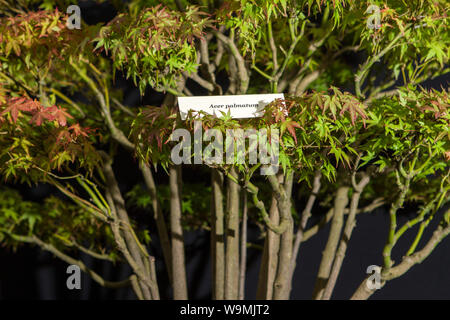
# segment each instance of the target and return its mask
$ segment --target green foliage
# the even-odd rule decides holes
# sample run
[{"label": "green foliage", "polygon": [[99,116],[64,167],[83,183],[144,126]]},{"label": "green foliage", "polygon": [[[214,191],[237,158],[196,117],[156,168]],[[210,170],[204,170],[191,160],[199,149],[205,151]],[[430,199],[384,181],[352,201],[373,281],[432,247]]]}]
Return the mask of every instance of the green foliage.
[{"label": "green foliage", "polygon": [[5,179],[15,178],[27,183],[42,181],[51,170],[57,170],[75,163],[78,167],[91,172],[99,164],[100,158],[92,144],[89,137],[93,132],[89,129],[81,128],[79,124],[68,125],[68,121],[71,117],[64,109],[56,106],[45,107],[38,102],[24,98],[11,98],[1,105],[0,119],[2,134],[0,138],[1,150],[0,154],[1,162],[0,169]]},{"label": "green foliage", "polygon": [[[64,251],[89,242],[91,249],[116,259],[119,254],[109,224],[112,216],[103,169],[106,161],[113,160],[121,145],[140,161],[167,169],[171,164],[170,154],[175,142],[170,141],[173,130],[182,128],[193,134],[195,120],[201,117],[203,130],[254,129],[279,130],[281,147],[279,157],[283,172],[293,171],[303,191],[308,190],[318,169],[323,175],[321,193],[323,206],[329,206],[337,185],[350,184],[353,172],[368,172],[373,176],[362,197],[367,202],[379,197],[394,203],[411,173],[411,183],[405,195],[406,201],[421,205],[431,218],[437,209],[447,203],[448,163],[450,159],[449,98],[447,90],[424,90],[420,86],[424,81],[448,73],[449,44],[447,0],[373,1],[380,9],[380,26],[369,28],[368,3],[354,0],[310,0],[156,1],[150,0],[112,1],[119,13],[108,24],[82,25],[81,30],[68,30],[65,8],[74,1],[0,0],[0,176],[9,182],[50,183],[71,199],[52,196],[39,203],[23,200],[18,192],[5,187],[0,193],[0,242],[9,246],[17,246],[25,236],[34,235]],[[190,112],[186,121],[180,121],[172,95],[190,95],[192,80],[212,94],[285,92],[287,99],[267,105],[261,118],[232,119],[228,113],[218,117]],[[209,201],[210,189],[199,184],[183,186],[182,200],[183,224],[186,229],[208,228],[210,218]],[[118,72],[133,80],[142,94],[152,90],[168,93],[162,106],[142,106],[136,111],[121,105],[124,91],[114,83]],[[258,167],[247,163],[237,165],[242,184],[254,181],[265,200],[271,197],[265,179],[256,175]],[[153,199],[139,184],[128,193],[127,204],[148,210]],[[168,187],[157,183],[158,195],[164,214],[168,215],[170,192]],[[138,229],[136,238],[144,244],[151,240],[147,230],[139,230],[132,218],[131,227]],[[219,85],[216,77],[227,77],[227,85]],[[226,173],[231,165],[213,165]],[[256,221],[255,206],[250,206],[250,217]],[[355,52],[362,62],[354,69]],[[450,223],[447,212],[443,220]]]},{"label": "green foliage", "polygon": [[113,61],[113,68],[121,70],[125,70],[127,77],[132,77],[143,93],[147,86],[158,88],[172,87],[176,85],[175,79],[182,72],[191,72],[195,70],[196,65],[196,51],[193,45],[194,39],[202,37],[204,28],[210,25],[206,14],[197,7],[190,7],[184,12],[177,12],[158,5],[158,6],[140,11],[136,16],[125,14],[120,14],[106,26],[101,29],[98,37],[94,39],[96,43],[96,49],[100,48],[110,55]]},{"label": "green foliage", "polygon": [[0,238],[3,246],[11,246],[16,247],[21,244],[20,236],[29,236],[33,235],[38,237],[43,241],[54,246],[59,249],[64,250],[77,250],[76,244],[83,245],[87,245],[92,250],[102,253],[106,253],[112,260],[117,259],[118,255],[111,232],[105,225],[99,224],[97,220],[86,210],[77,205],[54,196],[45,199],[43,203],[39,203],[22,199],[18,191],[3,186],[0,193]]}]

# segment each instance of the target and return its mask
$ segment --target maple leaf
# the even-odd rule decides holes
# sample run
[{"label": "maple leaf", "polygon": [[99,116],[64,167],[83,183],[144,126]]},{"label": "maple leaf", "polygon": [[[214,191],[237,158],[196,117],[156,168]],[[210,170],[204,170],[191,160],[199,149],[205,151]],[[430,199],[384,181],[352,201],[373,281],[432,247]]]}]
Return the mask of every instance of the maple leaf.
[{"label": "maple leaf", "polygon": [[367,119],[367,116],[364,110],[365,106],[365,105],[353,98],[349,98],[345,103],[339,115],[343,115],[346,111],[349,112],[351,119],[352,125],[355,125],[355,121],[357,120],[358,116],[359,115],[363,121],[365,127],[365,119]]},{"label": "maple leaf", "polygon": [[74,118],[66,112],[64,108],[60,108],[55,105],[48,107],[44,108],[40,108],[32,112],[33,115],[29,123],[35,123],[38,127],[42,124],[44,120],[57,121],[59,125],[63,127],[67,125],[67,118]]},{"label": "maple leaf", "polygon": [[297,145],[297,139],[295,131],[295,128],[300,128],[304,130],[304,129],[300,124],[295,121],[291,120],[286,120],[288,121],[283,122],[281,126],[281,134],[282,134],[287,130],[291,135],[294,139],[294,140]]},{"label": "maple leaf", "polygon": [[53,110],[53,116],[54,116],[56,121],[58,121],[59,125],[64,126],[68,125],[67,124],[67,119],[73,119],[73,118],[70,114],[66,112],[64,108],[59,108],[55,106],[52,106],[56,108],[54,112]]},{"label": "maple leaf", "polygon": [[81,135],[82,136],[87,137],[88,135],[85,129],[81,128],[81,126],[77,123],[68,128],[68,130],[72,131],[73,135],[74,133],[75,137],[77,137]]},{"label": "maple leaf", "polygon": [[7,100],[7,103],[8,107],[0,113],[0,116],[2,116],[9,112],[14,123],[16,122],[19,116],[19,111],[29,112],[38,108],[39,107],[39,103],[35,100],[31,100],[23,97],[15,97]]},{"label": "maple leaf", "polygon": [[450,161],[450,149],[448,152],[447,150],[444,154],[445,157],[447,161]]},{"label": "maple leaf", "polygon": [[71,140],[71,136],[68,130],[61,130],[57,135],[56,141],[58,145],[65,141],[66,142],[70,142]]}]

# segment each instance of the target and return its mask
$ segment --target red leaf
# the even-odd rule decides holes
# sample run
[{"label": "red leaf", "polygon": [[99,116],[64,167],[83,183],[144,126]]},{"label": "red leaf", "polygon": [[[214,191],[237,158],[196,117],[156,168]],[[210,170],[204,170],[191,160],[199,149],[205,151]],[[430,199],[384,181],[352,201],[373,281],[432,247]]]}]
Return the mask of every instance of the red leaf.
[{"label": "red leaf", "polygon": [[9,112],[10,112],[11,116],[12,119],[14,123],[16,122],[19,116],[19,111],[29,112],[36,109],[40,107],[40,106],[39,102],[35,101],[22,97],[14,97],[16,98],[11,98],[7,100],[8,107],[0,113],[0,117]]}]

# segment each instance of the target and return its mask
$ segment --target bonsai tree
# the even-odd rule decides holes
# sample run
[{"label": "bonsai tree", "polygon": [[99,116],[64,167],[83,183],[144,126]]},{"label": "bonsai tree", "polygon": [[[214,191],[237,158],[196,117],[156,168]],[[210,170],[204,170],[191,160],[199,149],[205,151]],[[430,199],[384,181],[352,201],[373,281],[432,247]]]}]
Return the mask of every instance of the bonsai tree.
[{"label": "bonsai tree", "polygon": [[[163,254],[164,263],[175,299],[188,299],[183,233],[187,228],[211,230],[212,292],[213,299],[244,299],[248,223],[258,224],[264,241],[257,294],[258,299],[289,299],[301,244],[315,235],[326,223],[331,225],[313,293],[315,299],[331,299],[358,215],[385,205],[390,215],[389,235],[379,255],[383,257],[377,288],[402,275],[429,256],[435,247],[450,234],[450,211],[441,210],[449,201],[449,99],[447,89],[423,89],[424,82],[448,73],[448,21],[446,1],[375,1],[371,4],[357,1],[289,1],[285,0],[195,1],[111,1],[119,13],[108,23],[73,28],[73,17],[65,11],[74,1],[2,0],[0,31],[0,106],[1,146],[0,171],[4,179],[0,204],[0,242],[7,247],[34,244],[70,264],[76,264],[102,286],[115,288],[130,285],[139,299],[157,299],[161,297],[149,230],[140,225],[132,213],[134,205],[151,212]],[[242,119],[191,112],[184,121],[179,116],[176,97],[195,95],[229,95],[254,93],[285,93],[285,97],[266,106],[260,118]],[[258,174],[264,163],[252,163],[248,149],[227,161],[215,143],[231,129],[264,131],[270,138],[257,141],[270,154],[279,143],[278,172],[266,175]],[[99,259],[129,264],[133,273],[121,282],[109,282],[78,259],[79,251]],[[210,188],[183,184],[182,174],[195,159],[203,159],[197,138],[206,140],[217,158],[200,166],[210,179]],[[163,96],[157,105],[132,108],[123,104],[123,88],[116,83],[122,76],[133,81],[143,95]],[[114,162],[122,153],[133,157],[143,183],[121,191]],[[15,186],[48,183],[56,193],[40,202],[24,201]],[[371,278],[365,279],[362,269],[360,286],[353,295],[353,299],[367,299],[375,292]],[[398,258],[391,253],[400,239],[409,232],[417,233],[407,252]],[[414,216],[402,224],[397,216],[407,203],[417,208]],[[159,167],[169,176],[168,186],[154,178]],[[313,225],[309,219],[313,210],[323,212],[321,222]],[[177,129],[195,138],[180,142]],[[239,136],[225,142],[226,148],[234,148]],[[424,238],[425,229],[436,226],[430,238]],[[182,164],[172,155],[182,154]]]}]

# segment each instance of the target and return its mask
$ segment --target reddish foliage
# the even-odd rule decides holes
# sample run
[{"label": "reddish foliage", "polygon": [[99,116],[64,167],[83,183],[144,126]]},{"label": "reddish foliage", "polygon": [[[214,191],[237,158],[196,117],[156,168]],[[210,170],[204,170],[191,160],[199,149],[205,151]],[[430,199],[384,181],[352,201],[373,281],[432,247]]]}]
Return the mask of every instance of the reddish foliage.
[{"label": "reddish foliage", "polygon": [[46,120],[51,121],[55,121],[61,126],[67,126],[67,119],[72,119],[73,117],[64,110],[66,109],[54,105],[49,107],[45,107],[38,101],[36,99],[32,100],[27,98],[21,97],[15,97],[13,98],[9,98],[6,103],[7,107],[0,113],[0,116],[4,116],[5,114],[10,113],[12,121],[16,123],[21,113],[19,112],[29,113],[31,116],[30,124],[35,123],[38,127]]}]

